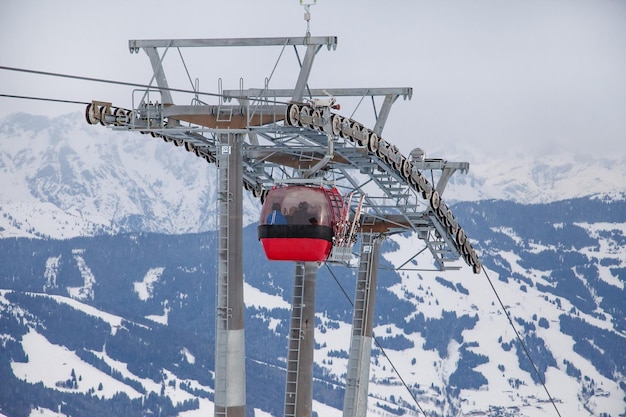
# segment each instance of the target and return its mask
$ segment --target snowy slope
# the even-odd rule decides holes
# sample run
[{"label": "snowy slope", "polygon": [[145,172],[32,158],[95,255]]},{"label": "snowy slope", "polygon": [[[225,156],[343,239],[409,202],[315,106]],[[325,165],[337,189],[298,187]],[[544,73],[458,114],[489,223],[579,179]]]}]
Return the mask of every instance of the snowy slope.
[{"label": "snowy slope", "polygon": [[[214,228],[216,168],[180,148],[148,136],[111,131],[100,126],[88,126],[80,114],[70,114],[52,119],[25,114],[15,114],[0,122],[0,236],[47,236],[59,238],[138,230],[177,233],[197,232]],[[246,196],[246,223],[258,217],[257,203],[250,196]]]},{"label": "snowy slope", "polygon": [[[417,367],[423,369],[435,364],[431,372],[412,372],[408,378],[409,383],[439,386],[448,399],[464,416],[498,406],[509,410],[517,406],[520,415],[551,416],[555,414],[542,387],[533,381],[531,373],[521,369],[515,348],[508,351],[502,349],[502,343],[516,342],[514,333],[485,276],[474,276],[467,271],[433,272],[407,272],[402,273],[402,281],[390,289],[400,298],[409,299],[415,306],[415,311],[435,319],[441,318],[445,311],[455,311],[458,316],[467,315],[478,318],[476,326],[462,333],[465,346],[475,344],[470,349],[473,353],[485,355],[489,361],[474,368],[487,378],[487,385],[478,390],[463,390],[456,401],[446,390],[450,390],[448,376],[457,369],[459,344],[451,343],[448,347],[448,358],[442,358],[433,351],[416,353],[415,349],[393,352],[391,356],[399,369],[409,369],[411,358],[418,358]],[[624,410],[623,393],[618,382],[605,377],[585,358],[574,351],[575,338],[562,333],[559,324],[559,316],[575,307],[564,299],[559,305],[538,288],[537,283],[548,285],[544,274],[549,271],[534,271],[530,274],[515,261],[521,260],[512,252],[506,257],[511,263],[511,269],[531,279],[536,284],[521,290],[522,283],[516,284],[499,280],[499,275],[490,269],[486,271],[513,319],[535,324],[533,332],[515,322],[524,337],[532,335],[543,340],[556,361],[555,368],[548,368],[545,378],[562,415],[593,415],[601,410],[615,416]],[[566,375],[566,359],[603,389],[584,401],[590,407],[591,414],[586,414],[581,405],[581,382]],[[600,328],[612,329],[610,315],[601,321],[592,314],[581,314],[583,319]],[[406,254],[400,250],[385,255],[394,265],[406,261]],[[423,338],[418,334],[407,336],[418,347],[424,344]],[[396,387],[395,397],[410,401],[402,387]],[[398,238],[399,248],[410,244],[410,239]],[[548,329],[538,325],[539,318],[547,320]],[[626,251],[622,249],[617,257],[626,260]],[[423,255],[418,264],[429,263],[428,257]],[[389,394],[387,386],[376,388]],[[377,335],[383,335],[384,327],[377,329]],[[459,284],[467,293],[459,292]],[[388,371],[389,378],[395,377]],[[620,281],[619,288],[625,283]]]},{"label": "snowy slope", "polygon": [[[421,415],[412,395],[429,415],[548,416],[557,415],[522,350],[493,290],[492,283],[527,347],[561,414],[587,416],[620,415],[626,407],[626,325],[624,299],[626,284],[626,222],[624,202],[604,203],[593,198],[548,205],[514,206],[506,202],[463,203],[461,213],[475,220],[474,236],[491,282],[464,266],[458,271],[434,272],[432,257],[425,252],[411,260],[420,243],[413,237],[401,235],[385,240],[378,282],[374,332],[385,353],[375,344],[371,358],[369,412],[386,416]],[[61,241],[4,241],[3,252],[22,266],[0,267],[3,286],[1,309],[4,317],[16,314],[27,327],[22,336],[2,335],[3,340],[20,340],[28,359],[12,354],[12,372],[20,381],[41,382],[51,388],[68,379],[72,368],[84,379],[87,392],[95,381],[133,398],[138,384],[149,394],[164,392],[172,401],[199,400],[197,407],[178,414],[188,416],[211,411],[212,382],[205,377],[212,374],[212,306],[215,298],[211,258],[216,240],[212,234],[187,236],[135,235]],[[245,260],[246,344],[249,385],[248,405],[262,413],[281,414],[293,265],[263,261],[252,227],[245,230]],[[353,298],[355,269],[333,266],[320,268],[317,279],[315,377],[316,412],[339,417],[351,332],[351,306],[343,291]],[[53,325],[51,321],[71,313],[44,305],[43,297],[73,308],[76,324],[88,316],[108,324],[104,326],[89,324],[94,333],[85,339],[70,332],[61,338],[36,324]],[[112,381],[99,374],[93,364],[82,359],[81,343],[99,361],[122,375]],[[50,351],[52,376],[36,372],[40,360],[35,345]],[[83,292],[75,290],[88,285],[95,289],[93,298],[78,299]],[[36,300],[20,295],[24,285],[40,294]],[[139,345],[141,354],[132,354]]]}]

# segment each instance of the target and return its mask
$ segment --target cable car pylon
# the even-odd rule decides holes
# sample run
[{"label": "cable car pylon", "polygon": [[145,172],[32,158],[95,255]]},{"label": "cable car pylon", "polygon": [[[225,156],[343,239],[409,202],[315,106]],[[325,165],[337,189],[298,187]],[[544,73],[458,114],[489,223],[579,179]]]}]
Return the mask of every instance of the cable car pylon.
[{"label": "cable car pylon", "polygon": [[241,134],[221,133],[219,137],[219,146],[217,154],[218,178],[217,200],[218,222],[218,245],[216,303],[215,364],[215,382],[214,415],[224,417],[245,417],[246,393],[243,279],[242,214],[243,189],[241,148],[243,140]]},{"label": "cable car pylon", "polygon": [[[412,88],[357,88],[313,89],[307,85],[315,55],[325,46],[330,50],[337,47],[337,37],[305,37],[279,38],[131,40],[128,45],[132,54],[143,50],[149,57],[156,87],[132,91],[132,108],[114,107],[110,102],[92,101],[85,110],[87,123],[108,126],[114,130],[140,132],[176,145],[218,166],[217,199],[218,226],[215,364],[215,417],[245,417],[246,413],[242,238],[243,188],[265,203],[259,223],[259,238],[268,258],[295,262],[294,284],[286,369],[284,413],[286,417],[310,417],[312,413],[316,275],[321,261],[345,263],[352,258],[353,236],[359,233],[361,246],[343,412],[343,417],[362,417],[366,416],[374,306],[381,241],[388,235],[406,232],[415,233],[425,246],[415,251],[431,250],[435,269],[444,270],[461,268],[454,263],[462,258],[477,274],[481,269],[481,263],[465,232],[441,197],[448,179],[455,171],[467,172],[469,163],[424,158],[420,151],[407,158],[381,135],[391,107],[399,97],[411,98]],[[220,90],[219,104],[208,104],[199,99],[200,93],[194,90],[191,105],[176,105],[170,87],[162,64],[168,48],[225,47],[282,47],[305,48],[295,87],[291,89],[252,89]],[[339,114],[334,99],[339,97],[372,98],[385,97],[372,129]],[[335,183],[331,186],[313,185],[317,180]],[[432,178],[439,177],[437,184],[430,184],[426,172]],[[341,198],[345,195],[357,194],[358,198]]]},{"label": "cable car pylon", "polygon": [[367,403],[370,362],[373,334],[373,319],[377,285],[378,267],[381,243],[383,238],[380,234],[361,233],[361,247],[359,268],[357,278],[353,310],[352,334],[350,344],[343,408],[343,417],[365,417],[367,413]]}]

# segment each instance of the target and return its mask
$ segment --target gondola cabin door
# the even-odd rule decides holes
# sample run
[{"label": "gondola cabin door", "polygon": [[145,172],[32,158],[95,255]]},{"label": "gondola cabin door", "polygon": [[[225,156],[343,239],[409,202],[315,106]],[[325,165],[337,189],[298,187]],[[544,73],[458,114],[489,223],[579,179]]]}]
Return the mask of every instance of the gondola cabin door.
[{"label": "gondola cabin door", "polygon": [[291,185],[274,187],[268,194],[262,209],[258,230],[258,237],[269,260],[297,261],[302,262],[318,262],[325,261],[330,253],[337,227],[343,208],[343,201],[337,189],[318,186]]}]

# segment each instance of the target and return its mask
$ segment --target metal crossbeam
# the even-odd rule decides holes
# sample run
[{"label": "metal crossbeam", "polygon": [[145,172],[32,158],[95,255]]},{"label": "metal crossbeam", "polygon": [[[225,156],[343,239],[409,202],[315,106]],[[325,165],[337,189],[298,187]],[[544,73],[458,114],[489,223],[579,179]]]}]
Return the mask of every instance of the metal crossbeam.
[{"label": "metal crossbeam", "polygon": [[318,36],[316,37],[284,37],[242,38],[223,38],[201,39],[172,39],[150,40],[129,40],[129,48],[131,52],[137,52],[141,48],[170,48],[193,47],[254,47],[258,46],[309,45],[325,45],[336,49],[337,41],[337,36]]},{"label": "metal crossbeam", "polygon": [[[413,90],[411,87],[405,87],[401,88],[318,88],[306,90],[311,96],[318,97],[328,95],[339,97],[364,97],[385,96],[389,95],[396,96],[400,96],[406,99],[411,99]],[[227,98],[249,98],[272,97],[281,98],[292,97],[294,89],[267,89],[251,88],[243,90],[230,89],[223,90],[223,95]]]}]

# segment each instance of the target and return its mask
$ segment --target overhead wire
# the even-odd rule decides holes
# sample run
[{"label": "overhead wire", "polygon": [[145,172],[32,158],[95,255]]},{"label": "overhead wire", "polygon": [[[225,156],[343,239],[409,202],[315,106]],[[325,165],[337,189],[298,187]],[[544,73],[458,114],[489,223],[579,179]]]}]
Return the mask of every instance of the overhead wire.
[{"label": "overhead wire", "polygon": [[86,105],[90,103],[88,102],[79,101],[73,100],[59,99],[39,97],[18,95],[4,94],[0,93],[0,97],[23,99],[42,101],[55,102],[61,103],[76,104]]},{"label": "overhead wire", "polygon": [[[558,416],[562,417],[554,399],[550,392],[544,379],[539,372],[538,368],[532,358],[528,349],[519,332],[514,324],[512,319],[505,306],[485,268],[483,266],[482,270],[490,285],[499,303],[502,310],[506,316],[515,334],[517,339],[521,346],[535,373],[548,397]],[[376,337],[374,336],[374,341],[385,357],[389,362],[394,371],[406,389],[409,394],[415,402],[422,413],[426,415],[416,398],[413,394],[393,363]],[[325,264],[331,275],[350,304],[354,307],[354,305],[351,299],[327,263]]]},{"label": "overhead wire", "polygon": [[[191,90],[168,87],[155,87],[154,85],[128,82],[122,81],[99,78],[82,76],[38,70],[5,66],[0,66],[0,70],[20,72],[31,74],[55,77],[86,81],[134,87],[147,88],[157,88],[161,90],[167,91],[210,96],[222,98],[239,98],[235,96],[216,93],[203,92]],[[279,104],[289,104],[287,101],[274,101]],[[15,97],[19,99],[23,97]]]},{"label": "overhead wire", "polygon": [[499,303],[502,310],[506,316],[508,320],[510,325],[514,332],[518,341],[521,345],[525,354],[531,365],[533,369],[535,374],[541,383],[546,393],[558,416],[561,417],[561,415],[555,402],[551,394],[548,389],[544,379],[541,375],[536,365],[529,352],[527,347],[522,338],[519,332],[514,324],[511,316],[505,307],[491,279],[487,273],[486,268],[482,267],[483,272],[489,283]]}]

